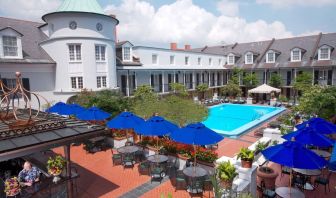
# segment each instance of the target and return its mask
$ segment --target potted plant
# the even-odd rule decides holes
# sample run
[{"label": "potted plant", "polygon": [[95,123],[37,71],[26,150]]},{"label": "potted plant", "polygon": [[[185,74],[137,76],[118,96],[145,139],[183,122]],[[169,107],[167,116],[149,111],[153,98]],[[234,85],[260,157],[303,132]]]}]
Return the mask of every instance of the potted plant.
[{"label": "potted plant", "polygon": [[5,188],[4,192],[6,193],[6,197],[14,197],[19,194],[21,190],[19,181],[17,177],[13,177],[13,178],[6,179],[5,184]]},{"label": "potted plant", "polygon": [[227,189],[231,189],[232,185],[232,183],[234,179],[238,174],[236,171],[236,169],[233,164],[232,164],[228,161],[220,163],[219,163],[217,167],[218,172],[218,176],[220,180],[223,187]]},{"label": "potted plant", "polygon": [[51,156],[47,162],[47,169],[49,174],[53,176],[54,176],[54,180],[53,180],[55,183],[59,181],[60,180],[59,175],[62,173],[65,166],[66,165],[66,161],[62,156],[58,155],[53,158]]},{"label": "potted plant", "polygon": [[251,150],[247,148],[241,148],[239,154],[237,155],[237,159],[241,159],[241,163],[243,168],[250,168],[252,167],[252,163],[254,159],[254,151]]},{"label": "potted plant", "polygon": [[255,151],[255,155],[256,155],[263,150],[267,148],[268,144],[269,143],[263,142],[258,141],[256,145]]}]

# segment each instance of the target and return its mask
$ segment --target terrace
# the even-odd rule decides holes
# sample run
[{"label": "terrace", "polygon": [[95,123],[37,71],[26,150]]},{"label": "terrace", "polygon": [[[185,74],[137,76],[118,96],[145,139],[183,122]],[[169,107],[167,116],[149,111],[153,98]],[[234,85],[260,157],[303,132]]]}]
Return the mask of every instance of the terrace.
[{"label": "terrace", "polygon": [[[13,108],[16,110],[9,110],[3,107],[1,117],[3,122],[0,126],[0,147],[1,177],[5,179],[16,176],[24,160],[29,161],[42,172],[41,181],[37,182],[39,189],[29,193],[29,187],[22,187],[21,197],[49,197],[53,194],[62,197],[160,197],[170,194],[174,197],[188,197],[193,196],[214,197],[212,182],[209,182],[201,188],[196,188],[196,194],[192,186],[194,181],[189,182],[187,173],[183,171],[189,167],[193,168],[193,154],[192,147],[183,144],[184,154],[177,149],[182,145],[166,139],[158,139],[158,143],[167,150],[159,150],[163,160],[155,162],[160,158],[153,157],[154,163],[161,166],[149,166],[147,174],[142,172],[144,163],[151,158],[158,151],[155,143],[157,139],[150,139],[151,143],[144,144],[144,138],[140,139],[138,135],[129,131],[125,134],[115,130],[107,130],[104,126],[96,125],[91,122],[85,122],[75,119],[37,111],[26,108]],[[242,147],[253,149],[257,147],[255,142],[265,140],[270,142],[270,138],[266,137],[267,133],[263,133],[264,137],[258,136],[260,129],[269,126],[269,122],[264,124],[235,139],[226,138],[218,143],[217,147],[198,148],[197,167],[199,175],[203,170],[207,176],[214,173],[213,159],[203,155],[206,152],[218,154],[219,162],[223,159],[230,159],[240,174],[234,179],[235,193],[249,192],[253,194],[258,189],[255,184],[259,181],[255,175],[258,165],[271,167],[278,175],[275,181],[275,187],[289,186],[289,176],[282,173],[282,167],[275,163],[262,161],[262,155],[256,155],[252,168],[243,168],[240,160],[236,160],[236,156]],[[306,197],[315,197],[322,194],[326,197],[333,197],[335,193],[336,178],[335,174],[331,174],[329,185],[331,190],[325,192],[323,184],[316,187],[311,191],[301,189]],[[51,173],[48,165],[49,158],[60,155],[65,159],[64,174],[58,175]],[[130,161],[124,160],[130,156],[125,152],[133,153],[130,148],[142,151],[139,158],[135,157]],[[322,169],[320,174],[311,177],[311,182],[320,175],[324,177],[329,174],[327,169]],[[159,167],[162,168],[157,180],[153,179],[154,175],[152,171]],[[184,185],[178,186],[182,170],[185,175]],[[13,91],[4,92],[4,102]],[[241,173],[252,174],[247,178],[241,179]],[[168,146],[175,148],[175,152],[167,151]],[[172,158],[176,160],[171,167]],[[126,166],[126,162],[130,162],[130,167]],[[118,159],[123,163],[117,164]],[[60,181],[54,181],[57,177]],[[26,94],[18,91],[17,93]]]}]

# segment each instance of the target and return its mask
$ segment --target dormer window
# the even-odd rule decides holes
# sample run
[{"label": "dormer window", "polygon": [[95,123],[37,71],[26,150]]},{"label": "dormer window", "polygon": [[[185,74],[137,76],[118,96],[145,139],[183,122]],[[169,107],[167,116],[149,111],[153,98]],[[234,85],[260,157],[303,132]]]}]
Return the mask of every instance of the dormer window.
[{"label": "dormer window", "polygon": [[253,54],[250,52],[248,52],[245,56],[245,64],[253,64]]},{"label": "dormer window", "polygon": [[218,64],[220,67],[222,63],[222,59],[218,59]]},{"label": "dormer window", "polygon": [[201,57],[198,57],[198,62],[196,63],[200,66],[202,61]]},{"label": "dormer window", "polygon": [[209,66],[212,66],[212,58],[209,58]]},{"label": "dormer window", "polygon": [[329,46],[323,46],[319,48],[318,53],[318,60],[330,60],[330,51],[331,51]]},{"label": "dormer window", "polygon": [[185,65],[189,65],[189,56],[185,56]]},{"label": "dormer window", "polygon": [[158,63],[158,55],[156,54],[152,54],[152,63],[153,65],[157,65]]},{"label": "dormer window", "polygon": [[127,46],[123,47],[123,61],[131,61],[131,48],[129,47],[125,47]]},{"label": "dormer window", "polygon": [[231,55],[228,56],[228,65],[232,65],[235,64],[235,56],[231,54]]},{"label": "dormer window", "polygon": [[266,56],[266,63],[274,63],[275,61],[275,53],[273,51],[269,51]]},{"label": "dormer window", "polygon": [[292,50],[291,53],[291,60],[292,62],[296,62],[301,61],[301,49],[297,48],[296,48]]},{"label": "dormer window", "polygon": [[3,41],[3,49],[4,57],[18,57],[18,50],[17,37],[11,36],[4,36],[2,37]]}]

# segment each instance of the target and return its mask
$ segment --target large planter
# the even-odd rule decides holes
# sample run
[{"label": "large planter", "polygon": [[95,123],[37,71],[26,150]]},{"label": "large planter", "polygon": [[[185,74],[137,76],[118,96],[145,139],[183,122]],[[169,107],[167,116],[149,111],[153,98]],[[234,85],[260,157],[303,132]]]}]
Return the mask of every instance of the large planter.
[{"label": "large planter", "polygon": [[244,168],[251,168],[252,166],[253,161],[249,161],[245,160],[242,159],[241,162],[241,166]]},{"label": "large planter", "polygon": [[220,182],[222,187],[225,189],[231,189],[232,187],[232,183],[234,182],[230,181],[222,180]]},{"label": "large planter", "polygon": [[[266,188],[269,189],[275,189],[275,182],[278,175],[278,173],[274,171],[275,170],[269,167],[259,167],[257,170],[257,185],[260,186],[262,181],[264,182]],[[258,192],[258,197],[261,197],[262,195],[262,191],[261,193],[259,189]]]}]

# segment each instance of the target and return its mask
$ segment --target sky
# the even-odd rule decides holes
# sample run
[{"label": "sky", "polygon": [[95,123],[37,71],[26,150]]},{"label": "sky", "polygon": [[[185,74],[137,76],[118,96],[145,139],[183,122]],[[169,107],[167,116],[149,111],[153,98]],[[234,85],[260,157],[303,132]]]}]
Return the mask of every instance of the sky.
[{"label": "sky", "polygon": [[[107,14],[115,14],[120,22],[117,28],[118,35],[117,40],[128,40],[137,45],[142,45],[164,47],[168,47],[170,42],[177,42],[181,47],[185,44],[190,44],[194,47],[201,47],[207,45],[219,45],[240,42],[247,42],[265,40],[273,38],[281,38],[314,34],[321,33],[336,32],[336,19],[334,12],[336,9],[336,0],[97,0]],[[0,16],[11,17],[28,20],[41,21],[41,16],[46,13],[54,11],[61,4],[62,0],[0,0]]]}]

